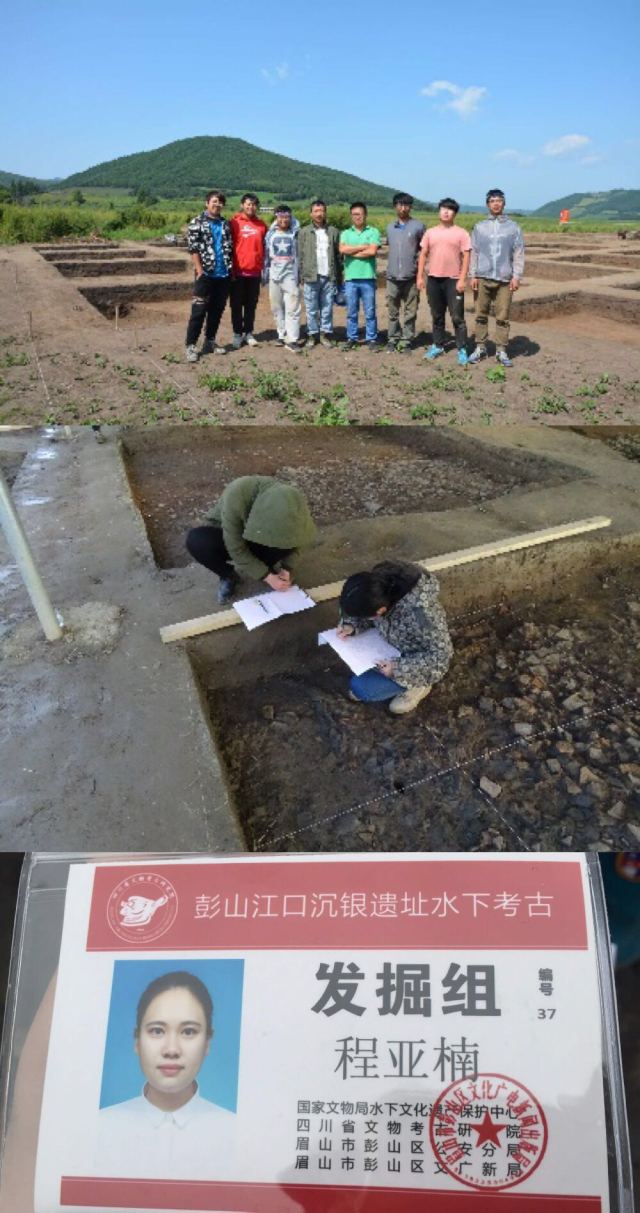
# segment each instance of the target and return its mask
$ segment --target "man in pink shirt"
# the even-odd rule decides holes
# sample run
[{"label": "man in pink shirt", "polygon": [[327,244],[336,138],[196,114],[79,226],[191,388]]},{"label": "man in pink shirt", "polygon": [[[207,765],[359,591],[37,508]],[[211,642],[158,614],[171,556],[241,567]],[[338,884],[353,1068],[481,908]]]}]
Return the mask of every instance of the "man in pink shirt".
[{"label": "man in pink shirt", "polygon": [[427,296],[432,316],[432,343],[425,355],[426,359],[432,361],[444,352],[445,330],[445,315],[448,308],[454,328],[459,365],[467,365],[467,332],[464,316],[464,289],[469,266],[471,243],[468,233],[462,228],[454,224],[460,206],[454,199],[446,198],[439,202],[439,225],[428,229],[421,241],[417,275],[417,288],[422,291],[425,286],[425,268],[428,259]]}]

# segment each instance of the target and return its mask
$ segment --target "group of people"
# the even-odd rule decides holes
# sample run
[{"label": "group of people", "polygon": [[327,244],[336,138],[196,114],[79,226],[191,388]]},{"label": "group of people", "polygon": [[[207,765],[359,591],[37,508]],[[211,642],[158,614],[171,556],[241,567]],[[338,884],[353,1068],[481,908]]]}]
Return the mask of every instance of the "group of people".
[{"label": "group of people", "polygon": [[[374,626],[400,655],[350,679],[349,697],[360,702],[389,701],[390,711],[397,716],[414,710],[447,671],[453,650],[444,612],[438,601],[439,588],[437,579],[417,565],[387,560],[367,571],[355,573],[346,579],[340,597],[339,634],[343,640]],[[293,571],[299,550],[312,544],[316,530],[306,499],[299,489],[270,476],[248,475],[232,481],[206,515],[203,525],[190,529],[185,543],[191,556],[218,577],[218,601],[224,605],[232,600],[242,578],[263,582],[276,593],[293,586]]]},{"label": "group of people", "polygon": [[[376,307],[377,253],[382,241],[380,230],[368,224],[366,204],[357,200],[350,208],[351,226],[341,232],[327,221],[327,206],[320,198],[310,205],[310,222],[301,227],[287,204],[278,205],[270,228],[259,216],[259,198],[249,192],[242,197],[240,211],[229,221],[222,216],[225,194],[216,189],[207,195],[205,210],[188,224],[188,244],[196,277],[186,339],[186,357],[191,363],[199,360],[198,342],[204,325],[203,353],[225,354],[227,349],[216,340],[221,317],[230,299],[234,349],[257,345],[254,324],[261,283],[268,286],[279,345],[295,355],[304,348],[300,340],[302,301],[306,310],[306,346],[335,347],[333,316],[335,303],[346,303],[346,341],[339,347],[347,351],[358,348],[360,311],[364,316],[364,344],[371,352],[381,351]],[[413,197],[399,192],[392,199],[397,218],[386,229],[388,252],[386,291],[388,316],[387,351],[408,352],[415,341],[420,292],[425,289],[432,318],[432,342],[424,356],[430,362],[445,353],[445,318],[448,310],[452,322],[459,365],[474,364],[486,356],[489,314],[493,304],[496,322],[496,358],[505,367],[512,366],[507,349],[511,301],[524,271],[524,240],[520,227],[505,214],[505,194],[496,188],[487,193],[488,216],[474,226],[471,236],[455,222],[460,206],[452,197],[439,201],[439,224],[429,228],[411,216]],[[471,353],[464,315],[464,291],[468,280],[476,300],[475,347]]]}]

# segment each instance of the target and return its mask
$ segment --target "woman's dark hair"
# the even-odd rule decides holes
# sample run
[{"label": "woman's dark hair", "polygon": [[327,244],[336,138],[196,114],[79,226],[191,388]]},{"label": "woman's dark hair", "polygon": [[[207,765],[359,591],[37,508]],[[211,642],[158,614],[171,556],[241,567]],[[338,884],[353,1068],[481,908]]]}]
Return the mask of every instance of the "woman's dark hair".
[{"label": "woman's dark hair", "polygon": [[459,210],[459,203],[454,199],[448,197],[440,200],[438,204],[438,209],[445,207],[454,211],[455,214],[457,214]]},{"label": "woman's dark hair", "polygon": [[415,565],[401,562],[387,561],[378,564],[369,572],[356,573],[349,577],[344,584],[340,598],[340,608],[343,615],[357,617],[372,617],[382,607],[391,608],[416,585],[423,571]]},{"label": "woman's dark hair", "polygon": [[159,995],[171,989],[184,988],[188,990],[200,1004],[204,1014],[207,1037],[211,1037],[213,1033],[213,1004],[211,996],[207,988],[201,980],[193,974],[186,971],[175,971],[163,975],[150,982],[142,994],[137,1005],[136,1018],[135,1037],[139,1035],[143,1020],[147,1010],[152,1001]]}]

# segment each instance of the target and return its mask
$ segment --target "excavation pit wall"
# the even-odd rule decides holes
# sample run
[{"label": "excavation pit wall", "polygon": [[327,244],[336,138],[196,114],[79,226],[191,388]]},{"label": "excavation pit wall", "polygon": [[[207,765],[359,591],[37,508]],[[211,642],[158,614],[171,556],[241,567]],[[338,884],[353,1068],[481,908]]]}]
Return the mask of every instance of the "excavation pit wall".
[{"label": "excavation pit wall", "polygon": [[70,260],[95,261],[106,261],[131,260],[144,261],[147,255],[147,250],[123,249],[73,249],[63,248],[40,253],[44,260],[53,264]]},{"label": "excavation pit wall", "polygon": [[[317,579],[317,560],[322,562],[322,577],[328,581],[348,571],[375,532],[377,547],[420,559],[427,550],[433,526],[426,515],[433,511],[448,525],[446,511],[475,505],[480,510],[494,500],[535,490],[548,490],[580,480],[585,474],[571,464],[545,458],[532,451],[494,448],[469,435],[450,430],[373,427],[348,428],[340,435],[339,451],[331,429],[224,428],[198,431],[195,435],[181,427],[139,430],[125,435],[123,454],[133,497],[143,517],[156,563],[167,570],[190,563],[183,541],[188,528],[198,523],[232,478],[252,474],[275,476],[296,486],[305,494],[315,521],[322,530],[321,544],[305,561],[309,575]],[[467,542],[481,542],[482,535]]]},{"label": "excavation pit wall", "polygon": [[610,265],[604,264],[576,264],[565,259],[554,260],[550,259],[543,260],[539,259],[527,258],[525,266],[525,279],[529,278],[551,280],[558,282],[581,280],[592,277],[607,277],[617,273],[623,273],[622,269],[612,269]]},{"label": "excavation pit wall", "polygon": [[116,261],[96,260],[92,261],[78,260],[55,261],[55,268],[66,277],[101,277],[152,274],[170,275],[180,273],[187,268],[188,262],[182,258],[168,258],[152,260],[148,258],[142,260],[135,258]]},{"label": "excavation pit wall", "polygon": [[637,689],[640,673],[640,536],[609,540],[590,535],[462,566],[440,573],[441,596],[455,644],[450,672],[413,714],[394,718],[384,704],[356,705],[346,698],[349,670],[331,650],[317,645],[317,632],[337,623],[337,600],[250,633],[240,625],[189,641],[187,649],[250,850],[312,850],[626,849],[640,838],[640,713]]},{"label": "excavation pit wall", "polygon": [[115,316],[115,307],[119,307],[120,315],[126,315],[131,306],[135,303],[155,302],[165,300],[176,300],[191,299],[194,285],[188,280],[171,281],[161,280],[157,282],[147,283],[108,285],[89,287],[78,287],[79,291],[89,303],[105,317],[111,319]]}]

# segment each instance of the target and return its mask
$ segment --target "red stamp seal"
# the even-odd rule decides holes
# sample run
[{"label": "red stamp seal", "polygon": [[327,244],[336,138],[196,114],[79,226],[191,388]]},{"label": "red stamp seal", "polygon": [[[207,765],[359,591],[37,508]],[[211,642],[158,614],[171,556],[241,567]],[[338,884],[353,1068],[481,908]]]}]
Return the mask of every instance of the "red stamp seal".
[{"label": "red stamp seal", "polygon": [[542,1162],[548,1143],[548,1127],[542,1107],[530,1091],[521,1083],[500,1074],[482,1074],[474,1078],[461,1078],[447,1087],[435,1102],[429,1120],[429,1134],[434,1155],[444,1170],[455,1180],[475,1189],[501,1190],[517,1185],[527,1179]]},{"label": "red stamp seal", "polygon": [[138,945],[155,941],[167,932],[175,920],[178,909],[177,893],[170,881],[156,873],[138,871],[122,880],[110,894],[107,905],[107,919],[112,932],[121,940]]}]

